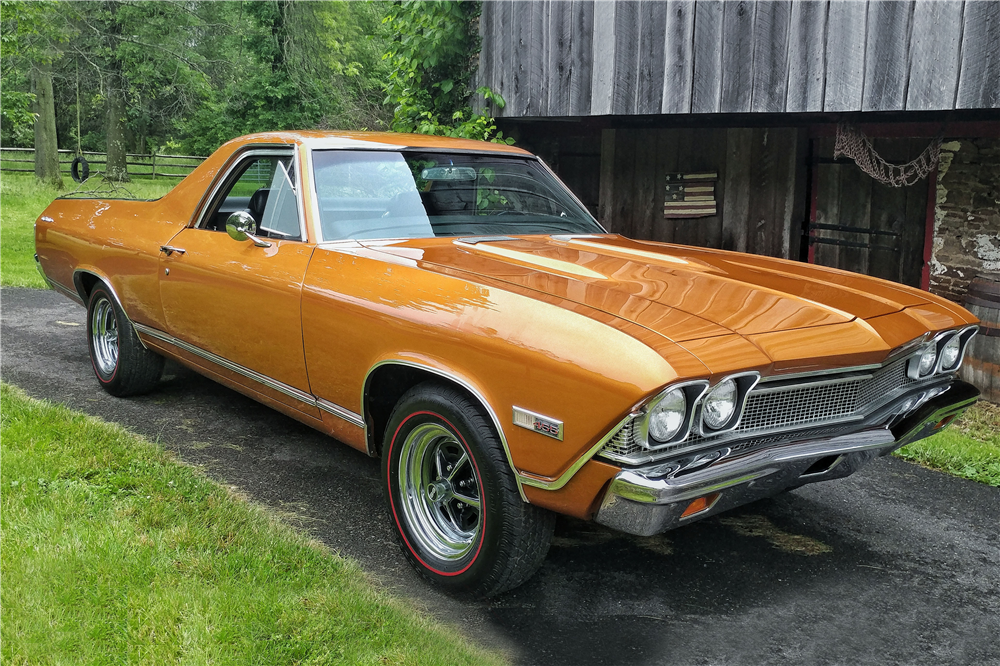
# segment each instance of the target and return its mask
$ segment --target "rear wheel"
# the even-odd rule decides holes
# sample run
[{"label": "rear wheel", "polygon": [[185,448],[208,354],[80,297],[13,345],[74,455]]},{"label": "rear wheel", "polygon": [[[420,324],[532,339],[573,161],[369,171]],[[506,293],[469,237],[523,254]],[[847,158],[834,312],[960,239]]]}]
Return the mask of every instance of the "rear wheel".
[{"label": "rear wheel", "polygon": [[148,392],[159,382],[165,359],[142,346],[133,327],[105,285],[99,283],[91,292],[88,308],[88,337],[90,354],[95,374],[102,387],[112,395],[121,397]]},{"label": "rear wheel", "polygon": [[478,597],[491,597],[526,582],[542,563],[550,544],[555,518],[553,514],[523,502],[501,446],[491,424],[479,407],[456,389],[436,383],[424,383],[412,389],[401,398],[390,417],[383,448],[383,480],[389,509],[403,551],[409,561],[426,579],[448,590]]}]

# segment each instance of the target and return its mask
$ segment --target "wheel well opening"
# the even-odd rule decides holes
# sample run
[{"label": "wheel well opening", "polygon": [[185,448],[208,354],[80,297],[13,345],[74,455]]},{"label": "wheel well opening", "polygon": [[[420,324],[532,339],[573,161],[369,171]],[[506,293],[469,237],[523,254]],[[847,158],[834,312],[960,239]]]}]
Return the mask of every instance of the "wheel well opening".
[{"label": "wheel well opening", "polygon": [[89,302],[89,297],[94,287],[100,280],[97,276],[91,273],[81,271],[74,274],[74,281],[78,292],[85,304]]},{"label": "wheel well opening", "polygon": [[368,448],[381,458],[383,438],[393,409],[403,395],[414,386],[427,381],[433,381],[447,385],[461,392],[473,403],[481,406],[481,401],[462,385],[438,374],[418,368],[396,364],[386,364],[376,369],[369,377],[365,387],[365,419],[368,424]]}]

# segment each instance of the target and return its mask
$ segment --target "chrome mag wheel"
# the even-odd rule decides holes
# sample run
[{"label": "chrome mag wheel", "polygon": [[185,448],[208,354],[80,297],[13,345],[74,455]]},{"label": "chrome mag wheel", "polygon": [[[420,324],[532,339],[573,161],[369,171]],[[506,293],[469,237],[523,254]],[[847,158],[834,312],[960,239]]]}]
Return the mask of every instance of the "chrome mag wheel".
[{"label": "chrome mag wheel", "polygon": [[102,375],[109,376],[113,374],[118,364],[119,348],[119,336],[117,319],[114,307],[110,300],[102,297],[94,306],[91,321],[91,338],[95,364]]},{"label": "chrome mag wheel", "polygon": [[483,511],[479,480],[476,468],[467,450],[451,430],[437,423],[424,423],[413,429],[406,437],[400,450],[398,476],[402,509],[413,536],[424,551],[446,561],[459,560],[468,554],[478,542],[483,523]]}]

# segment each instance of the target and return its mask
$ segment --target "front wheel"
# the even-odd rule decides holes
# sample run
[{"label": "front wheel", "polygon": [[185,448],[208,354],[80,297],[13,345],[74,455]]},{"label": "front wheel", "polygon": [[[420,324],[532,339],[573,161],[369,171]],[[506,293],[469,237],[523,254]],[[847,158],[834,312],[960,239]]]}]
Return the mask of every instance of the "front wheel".
[{"label": "front wheel", "polygon": [[445,589],[478,597],[489,597],[518,586],[530,578],[545,559],[554,527],[554,514],[522,502],[502,448],[488,418],[464,394],[450,387],[430,382],[414,387],[400,399],[390,418],[383,445],[383,480],[389,509],[404,554],[422,576]]},{"label": "front wheel", "polygon": [[133,327],[105,285],[99,283],[91,292],[88,308],[88,337],[90,354],[95,374],[102,387],[113,396],[121,397],[148,392],[158,383],[164,366],[164,358],[143,347]]}]

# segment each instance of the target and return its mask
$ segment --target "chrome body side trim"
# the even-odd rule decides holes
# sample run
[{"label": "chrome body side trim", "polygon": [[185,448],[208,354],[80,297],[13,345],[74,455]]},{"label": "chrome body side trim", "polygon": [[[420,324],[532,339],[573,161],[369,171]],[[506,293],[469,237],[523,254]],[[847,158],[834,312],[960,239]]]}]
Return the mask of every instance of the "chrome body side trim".
[{"label": "chrome body side trim", "polygon": [[366,425],[362,416],[333,403],[323,399],[316,399],[316,407],[323,411],[338,417],[360,428],[366,429]]},{"label": "chrome body side trim", "polygon": [[86,307],[86,304],[76,290],[67,287],[44,274],[39,263],[39,270],[46,281],[54,290],[66,296],[75,302]]},{"label": "chrome body side trim", "polygon": [[133,324],[138,332],[156,339],[165,342],[259,383],[264,386],[288,396],[301,402],[336,416],[357,427],[364,428],[364,422],[361,416],[353,412],[328,401],[319,399],[308,393],[226,359],[213,353],[197,347],[157,329],[141,324]]},{"label": "chrome body side trim", "polygon": [[[377,363],[368,370],[363,382],[361,399],[362,413],[367,413],[366,395],[371,375],[379,368],[386,365],[398,365],[421,370],[454,382],[470,392],[486,410],[496,429],[510,468],[514,473],[519,493],[523,501],[527,502],[522,485],[527,483],[523,474],[515,467],[504,431],[495,411],[479,390],[462,378],[436,368],[410,361],[395,359],[389,359]],[[370,450],[374,444],[368,441]],[[369,434],[366,429],[366,439]]]}]

